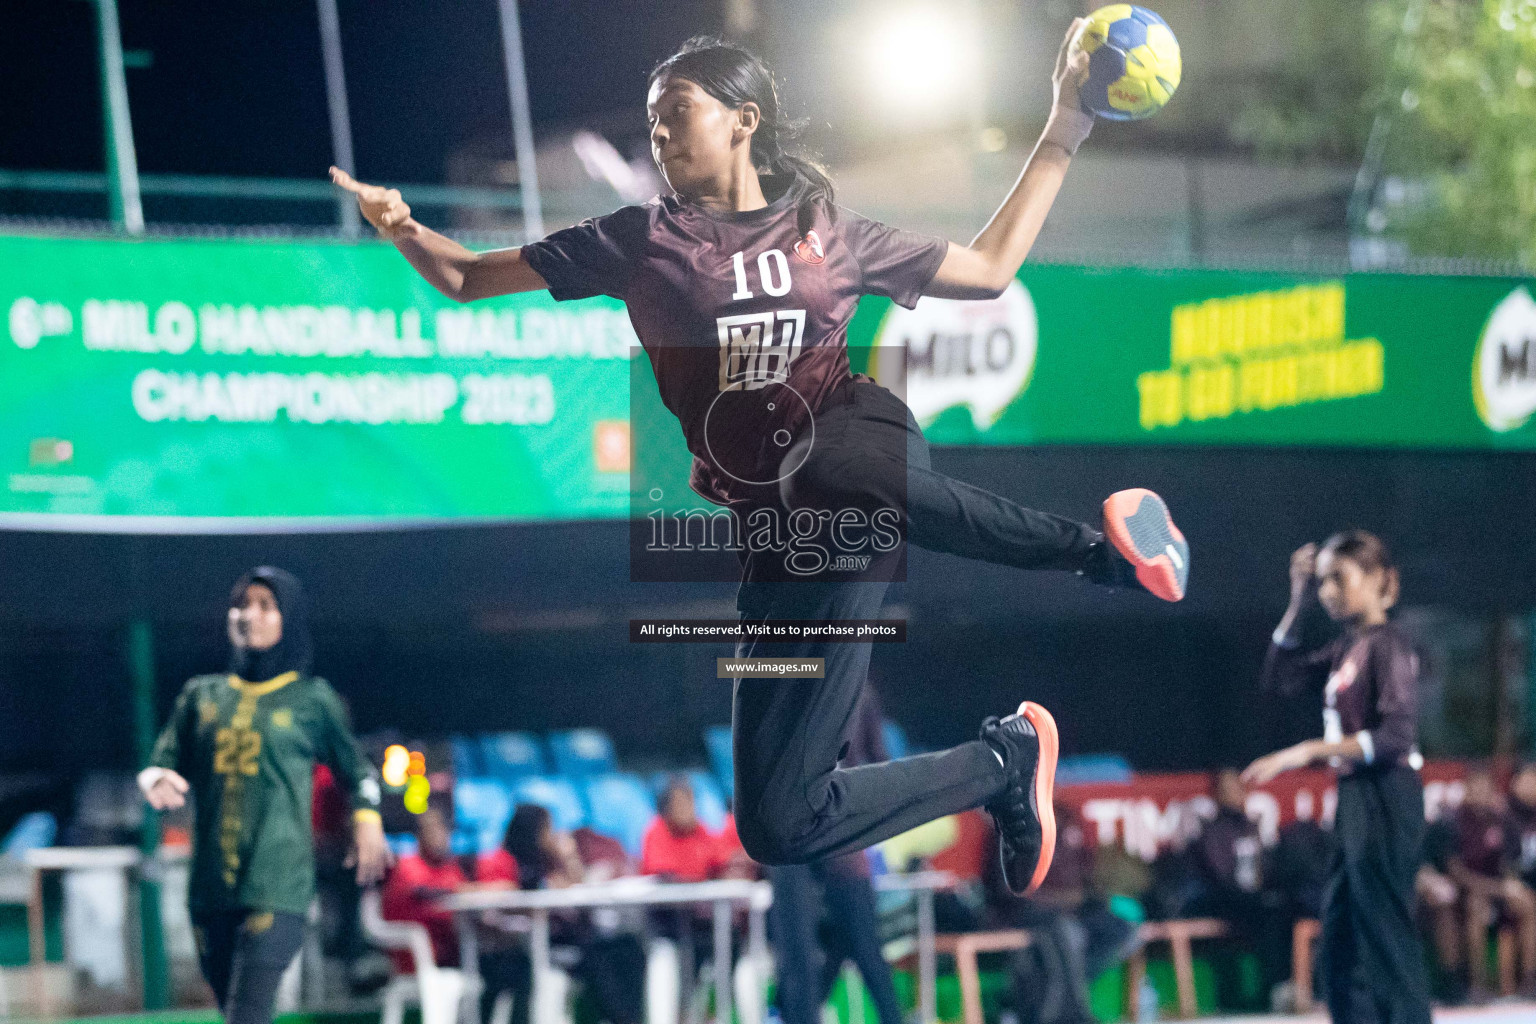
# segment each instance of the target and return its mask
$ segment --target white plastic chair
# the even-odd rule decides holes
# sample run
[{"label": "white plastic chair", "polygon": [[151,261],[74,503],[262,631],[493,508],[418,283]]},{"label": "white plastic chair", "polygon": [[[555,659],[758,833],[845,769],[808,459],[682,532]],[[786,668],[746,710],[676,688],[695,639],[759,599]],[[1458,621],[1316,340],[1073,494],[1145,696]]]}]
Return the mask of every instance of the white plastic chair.
[{"label": "white plastic chair", "polygon": [[[440,967],[436,964],[427,930],[419,923],[388,921],[382,917],[380,895],[376,889],[363,894],[360,906],[361,923],[368,939],[380,947],[391,950],[409,950],[415,969],[415,974],[393,976],[383,991],[382,1024],[402,1024],[405,1006],[412,1002],[421,1006],[421,1024],[472,1024],[478,1015],[477,1005],[481,987],[479,976],[469,977],[461,969]],[[498,1000],[492,1024],[505,1024],[510,1017],[511,1004],[508,998]]]},{"label": "white plastic chair", "polygon": [[[667,938],[653,938],[648,945],[645,982],[646,1004],[646,1024],[683,1024],[680,955],[676,942]],[[748,951],[737,959],[732,972],[732,982],[734,1009],[740,1024],[763,1024],[766,982],[772,971],[772,962],[761,962]],[[713,984],[713,959],[709,958],[698,966],[688,1002],[688,1024],[696,1023],[702,1004],[702,996]]]}]

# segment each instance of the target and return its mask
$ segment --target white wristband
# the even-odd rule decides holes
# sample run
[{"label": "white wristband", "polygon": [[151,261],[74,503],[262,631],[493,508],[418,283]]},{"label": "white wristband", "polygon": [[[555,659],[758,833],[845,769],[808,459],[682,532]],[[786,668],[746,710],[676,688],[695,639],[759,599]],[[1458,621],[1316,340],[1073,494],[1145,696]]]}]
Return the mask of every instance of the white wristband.
[{"label": "white wristband", "polygon": [[1095,120],[1093,115],[1082,110],[1056,106],[1052,110],[1042,136],[1042,141],[1059,145],[1070,154],[1075,154],[1080,145],[1088,137]]},{"label": "white wristband", "polygon": [[136,777],[137,784],[142,794],[147,798],[150,792],[159,781],[167,775],[167,769],[157,766],[151,766],[142,770]]},{"label": "white wristband", "polygon": [[1375,755],[1373,738],[1369,732],[1363,730],[1357,733],[1355,737],[1359,743],[1362,749],[1365,764],[1370,765],[1374,763]]}]

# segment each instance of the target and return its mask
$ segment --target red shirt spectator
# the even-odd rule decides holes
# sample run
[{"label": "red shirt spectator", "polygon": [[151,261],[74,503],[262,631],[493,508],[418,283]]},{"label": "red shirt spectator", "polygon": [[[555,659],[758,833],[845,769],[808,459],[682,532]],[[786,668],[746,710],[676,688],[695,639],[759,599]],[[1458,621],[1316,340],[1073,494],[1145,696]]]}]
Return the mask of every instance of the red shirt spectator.
[{"label": "red shirt spectator", "polygon": [[324,764],[316,764],[313,772],[312,789],[312,827],[317,853],[322,861],[339,863],[350,850],[352,835],[352,816],[348,798],[337,783],[329,767]]},{"label": "red shirt spectator", "polygon": [[648,875],[663,875],[680,882],[697,882],[713,878],[730,859],[718,837],[710,834],[701,824],[696,824],[691,831],[680,835],[673,832],[664,817],[658,816],[649,826],[643,838],[640,873]]},{"label": "red shirt spectator", "polygon": [[479,883],[496,882],[505,882],[516,888],[519,882],[519,872],[516,859],[506,850],[499,847],[492,852],[478,854],[475,863],[475,881]]},{"label": "red shirt spectator", "polygon": [[725,818],[718,839],[726,860],[745,853],[744,848],[741,844],[733,814],[728,813]]},{"label": "red shirt spectator", "polygon": [[[439,896],[461,889],[467,881],[457,861],[451,854],[449,832],[440,812],[430,807],[416,819],[419,853],[401,858],[393,869],[381,893],[382,915],[386,920],[412,922],[424,925],[430,937],[436,962],[440,966],[458,966],[459,952],[452,914],[437,907],[434,902]],[[415,966],[409,950],[392,950],[391,955],[400,973],[414,973]]]},{"label": "red shirt spectator", "polygon": [[679,777],[668,785],[662,796],[658,815],[647,828],[642,842],[641,874],[662,875],[681,882],[697,882],[716,877],[732,858],[721,837],[710,833],[696,818],[692,790],[686,779]]}]

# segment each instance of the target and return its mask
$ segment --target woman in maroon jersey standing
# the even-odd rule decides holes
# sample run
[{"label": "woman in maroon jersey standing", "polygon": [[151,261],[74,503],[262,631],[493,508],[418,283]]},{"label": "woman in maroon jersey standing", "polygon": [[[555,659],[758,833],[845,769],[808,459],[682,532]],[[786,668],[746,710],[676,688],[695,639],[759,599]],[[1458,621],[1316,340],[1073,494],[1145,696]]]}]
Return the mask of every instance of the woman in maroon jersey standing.
[{"label": "woman in maroon jersey standing", "polygon": [[[398,191],[359,183],[332,167],[333,181],[356,194],[363,214],[432,285],[457,302],[546,288],[557,301],[605,294],[624,301],[667,408],[676,415],[694,460],[690,485],[701,496],[736,513],[744,540],[738,608],[744,620],[876,619],[905,538],[930,549],[1021,567],[1075,571],[1107,586],[1142,587],[1169,601],[1183,598],[1189,550],[1158,496],[1144,490],[1118,492],[1105,502],[1103,530],[1039,512],[931,471],[926,441],[906,404],[868,377],[850,373],[845,331],[861,295],[882,295],[910,308],[924,295],[961,299],[996,298],[1014,278],[1038,234],[1075,151],[1094,121],[1077,102],[1088,63],[1077,44],[1081,19],[1063,41],[1055,71],[1053,113],[1022,174],[986,228],[968,246],[884,226],[834,204],[832,184],[821,169],[784,149],[796,127],[782,113],[772,74],[756,55],[716,39],[693,39],[651,73],[647,106],[652,152],[671,193],[562,230],[523,247],[475,253],[417,223]],[[824,679],[736,679],[733,718],[738,827],[746,851],[763,864],[801,863],[857,850],[940,816],[983,805],[996,817],[1008,884],[1021,892],[1038,885],[1049,866],[1056,833],[1051,808],[1058,737],[1049,713],[1026,700],[1013,715],[984,722],[981,739],[943,752],[854,768],[838,768],[845,730],[868,670],[870,644],[739,641],[736,655],[824,658]],[[870,557],[832,562],[804,531],[827,525],[826,537]],[[773,545],[787,525],[797,543]]]},{"label": "woman in maroon jersey standing", "polygon": [[[1373,534],[1353,529],[1296,550],[1290,564],[1291,601],[1275,632],[1264,664],[1263,687],[1290,696],[1306,690],[1323,694],[1324,735],[1259,758],[1243,774],[1244,781],[1259,786],[1281,773],[1317,763],[1330,763],[1339,773],[1334,831],[1337,840],[1322,910],[1321,975],[1333,1024],[1431,1024],[1428,984],[1415,919],[1415,879],[1420,863],[1425,827],[1422,786],[1416,770],[1421,761],[1416,750],[1419,661],[1410,641],[1387,617],[1399,593],[1399,577],[1385,544]],[[1302,651],[1297,636],[1298,619],[1315,596],[1332,619],[1345,625],[1344,633],[1316,651]]]}]

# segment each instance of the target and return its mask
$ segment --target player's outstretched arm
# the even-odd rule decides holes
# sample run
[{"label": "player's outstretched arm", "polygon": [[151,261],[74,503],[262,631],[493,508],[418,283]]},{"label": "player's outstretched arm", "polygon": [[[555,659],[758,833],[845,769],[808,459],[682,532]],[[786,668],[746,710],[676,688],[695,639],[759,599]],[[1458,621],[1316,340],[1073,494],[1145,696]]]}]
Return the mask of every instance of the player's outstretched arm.
[{"label": "player's outstretched arm", "polygon": [[547,289],[546,281],[523,259],[520,247],[477,253],[415,221],[398,190],[358,182],[343,170],[333,166],[329,174],[336,185],[356,195],[361,213],[378,231],[381,236],[393,242],[415,269],[430,283],[447,297],[462,302],[494,296]]},{"label": "player's outstretched arm", "polygon": [[968,247],[951,243],[945,259],[923,294],[944,298],[971,299],[997,297],[1014,278],[1036,240],[1063,181],[1073,153],[1087,135],[1094,117],[1081,109],[1077,94],[1088,73],[1088,55],[1082,51],[1078,40],[1087,21],[1075,18],[1062,44],[1053,76],[1054,102],[1047,126],[1015,185],[989,223]]}]

